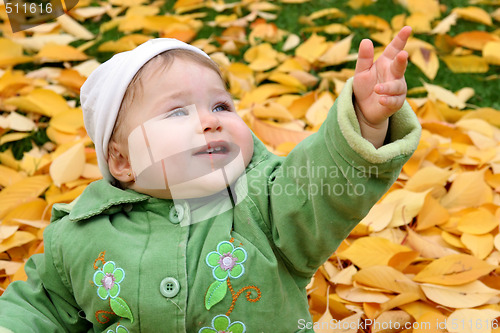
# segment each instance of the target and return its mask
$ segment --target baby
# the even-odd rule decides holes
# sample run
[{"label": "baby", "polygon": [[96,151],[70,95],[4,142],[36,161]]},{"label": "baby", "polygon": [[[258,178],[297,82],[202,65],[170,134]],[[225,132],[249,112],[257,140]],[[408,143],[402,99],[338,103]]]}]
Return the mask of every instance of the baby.
[{"label": "baby", "polygon": [[407,53],[403,49],[412,29],[404,27],[374,64],[373,46],[368,39],[361,42],[354,78],[348,81],[319,131],[303,141],[285,158],[271,155],[238,115],[218,68],[205,53],[194,47],[172,39],[153,39],[131,51],[117,54],[93,72],[82,88],[81,98],[87,132],[94,142],[100,168],[104,178],[89,185],[79,198],[70,204],[54,205],[51,224],[44,232],[45,253],[33,256],[26,264],[27,282],[16,281],[10,284],[0,301],[0,332],[200,332],[250,332],[313,332],[305,288],[315,272],[397,178],[402,166],[417,147],[421,130],[416,116],[405,101]]}]

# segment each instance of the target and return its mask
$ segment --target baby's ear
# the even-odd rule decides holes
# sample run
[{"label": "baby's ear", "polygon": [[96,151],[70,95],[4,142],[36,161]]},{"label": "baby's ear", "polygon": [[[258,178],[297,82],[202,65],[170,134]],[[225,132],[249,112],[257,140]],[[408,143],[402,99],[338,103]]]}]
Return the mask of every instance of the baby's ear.
[{"label": "baby's ear", "polygon": [[123,153],[123,146],[114,141],[110,141],[108,145],[108,167],[111,174],[114,178],[123,183],[127,183],[133,181],[134,177],[131,165],[127,155]]}]

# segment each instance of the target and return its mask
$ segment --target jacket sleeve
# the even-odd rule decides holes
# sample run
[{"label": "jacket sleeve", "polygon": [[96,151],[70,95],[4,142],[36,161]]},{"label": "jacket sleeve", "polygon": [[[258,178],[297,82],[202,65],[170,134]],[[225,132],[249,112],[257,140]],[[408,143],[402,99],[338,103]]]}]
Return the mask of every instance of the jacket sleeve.
[{"label": "jacket sleeve", "polygon": [[397,178],[403,165],[410,157],[419,143],[421,128],[416,115],[407,103],[390,118],[390,125],[385,145],[377,149],[361,136],[359,126],[352,103],[352,78],[346,84],[342,93],[336,100],[319,131],[299,143],[281,163],[274,166],[267,179],[268,197],[253,197],[268,228],[268,235],[287,265],[300,276],[308,278],[324,263],[355,226],[390,187]]},{"label": "jacket sleeve", "polygon": [[28,277],[27,281],[13,281],[0,298],[0,332],[28,333],[33,332],[80,332],[85,331],[85,314],[80,312],[68,286],[65,282],[61,271],[55,265],[52,254],[54,230],[55,225],[51,223],[44,233],[44,241],[45,253],[33,255],[25,264],[25,270]]}]

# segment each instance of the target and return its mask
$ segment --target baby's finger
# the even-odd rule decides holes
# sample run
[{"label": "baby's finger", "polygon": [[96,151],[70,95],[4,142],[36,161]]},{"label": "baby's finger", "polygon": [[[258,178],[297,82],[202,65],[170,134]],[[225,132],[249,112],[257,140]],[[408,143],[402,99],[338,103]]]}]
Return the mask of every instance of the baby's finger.
[{"label": "baby's finger", "polygon": [[394,80],[388,82],[377,84],[374,89],[377,94],[383,95],[396,96],[404,94],[406,94],[407,88],[406,84],[404,80]]},{"label": "baby's finger", "polygon": [[403,104],[405,99],[405,95],[390,96],[384,95],[379,98],[379,103],[383,106],[388,108],[392,110],[397,110],[401,108]]},{"label": "baby's finger", "polygon": [[410,35],[412,30],[410,26],[406,26],[400,30],[398,34],[385,49],[382,55],[390,59],[394,59],[399,52],[403,50]]},{"label": "baby's finger", "polygon": [[390,69],[393,76],[397,79],[399,79],[403,77],[406,70],[407,65],[408,53],[405,51],[400,51],[397,55],[396,57],[391,64]]},{"label": "baby's finger", "polygon": [[370,69],[373,64],[374,53],[373,44],[370,40],[366,39],[365,39],[361,41],[359,48],[358,57],[355,68],[355,74],[357,74]]}]

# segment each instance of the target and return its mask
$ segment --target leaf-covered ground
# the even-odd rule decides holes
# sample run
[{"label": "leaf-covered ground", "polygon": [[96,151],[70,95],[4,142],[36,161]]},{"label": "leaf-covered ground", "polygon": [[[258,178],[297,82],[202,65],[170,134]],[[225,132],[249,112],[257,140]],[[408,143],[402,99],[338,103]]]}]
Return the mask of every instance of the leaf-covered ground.
[{"label": "leaf-covered ground", "polygon": [[82,0],[68,14],[24,32],[11,33],[4,5],[0,5],[0,280],[0,294],[12,280],[25,278],[23,264],[31,254],[43,252],[43,230],[49,222],[52,204],[59,202],[69,202],[78,196],[89,183],[100,177],[92,144],[84,131],[78,91],[88,75],[101,63],[117,52],[129,50],[153,37],[176,37],[203,49],[221,66],[240,115],[275,154],[285,155],[301,140],[317,130],[346,80],[353,75],[357,47],[362,38],[372,38],[378,54],[402,26],[411,25],[414,33],[406,48],[410,56],[407,78],[409,88],[408,101],[420,119],[423,129],[420,145],[394,185],[317,273],[308,288],[316,332],[339,332],[335,327],[347,328],[342,332],[500,332],[500,267],[500,129],[499,69],[500,63],[500,0],[377,0],[353,0],[213,1],[191,0],[166,1],[126,0],[98,1]]}]

